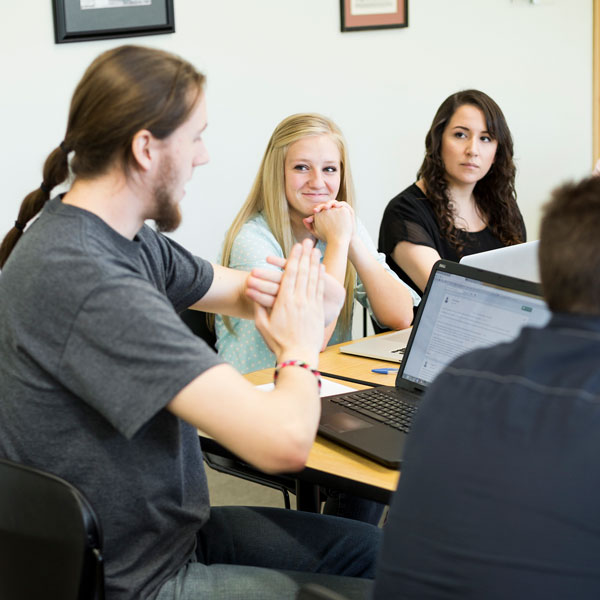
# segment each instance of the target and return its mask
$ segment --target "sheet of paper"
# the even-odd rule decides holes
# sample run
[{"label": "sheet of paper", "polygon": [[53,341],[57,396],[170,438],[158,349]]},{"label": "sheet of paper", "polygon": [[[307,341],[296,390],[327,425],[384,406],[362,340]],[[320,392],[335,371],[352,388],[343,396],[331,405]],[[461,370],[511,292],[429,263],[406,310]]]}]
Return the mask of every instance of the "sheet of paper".
[{"label": "sheet of paper", "polygon": [[[336,382],[322,377],[321,397],[329,396],[343,393],[355,391],[356,389]],[[259,389],[265,391],[269,391],[274,388],[274,384],[272,383],[255,386]]]}]

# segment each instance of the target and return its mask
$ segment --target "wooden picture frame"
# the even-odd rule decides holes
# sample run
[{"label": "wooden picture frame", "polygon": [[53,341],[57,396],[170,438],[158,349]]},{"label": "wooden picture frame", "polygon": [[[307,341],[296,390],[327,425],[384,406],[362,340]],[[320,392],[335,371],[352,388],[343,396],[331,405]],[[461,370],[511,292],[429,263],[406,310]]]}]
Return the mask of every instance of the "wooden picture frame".
[{"label": "wooden picture frame", "polygon": [[377,29],[402,28],[408,26],[408,0],[340,0],[341,32]]},{"label": "wooden picture frame", "polygon": [[175,32],[173,0],[53,0],[55,43],[62,43],[137,36],[171,33]]}]

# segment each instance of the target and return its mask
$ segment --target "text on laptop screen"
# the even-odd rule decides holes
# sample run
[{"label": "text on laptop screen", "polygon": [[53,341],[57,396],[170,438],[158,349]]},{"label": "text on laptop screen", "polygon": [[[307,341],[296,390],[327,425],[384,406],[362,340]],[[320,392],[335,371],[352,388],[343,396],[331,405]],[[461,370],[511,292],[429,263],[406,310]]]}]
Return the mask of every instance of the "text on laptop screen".
[{"label": "text on laptop screen", "polygon": [[447,272],[437,271],[408,356],[402,370],[404,379],[427,386],[443,368],[455,358],[471,350],[515,339],[524,326],[543,327],[550,319],[550,312],[543,300],[511,289],[507,289]]}]

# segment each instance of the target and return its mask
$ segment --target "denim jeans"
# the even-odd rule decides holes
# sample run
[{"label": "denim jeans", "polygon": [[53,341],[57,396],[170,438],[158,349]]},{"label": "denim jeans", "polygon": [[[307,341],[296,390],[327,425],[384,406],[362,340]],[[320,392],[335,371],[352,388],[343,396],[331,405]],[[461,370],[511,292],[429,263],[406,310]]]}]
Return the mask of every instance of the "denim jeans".
[{"label": "denim jeans", "polygon": [[375,525],[379,524],[385,508],[385,504],[352,495],[352,494],[331,489],[325,489],[326,499],[323,509],[323,514],[336,516],[361,521]]},{"label": "denim jeans", "polygon": [[265,600],[294,599],[302,583],[314,582],[334,590],[351,599],[365,599],[370,595],[381,531],[368,524],[335,517],[282,509],[258,507],[213,507],[208,523],[198,532],[196,556],[160,589],[157,600],[200,600],[206,598],[214,600]]}]

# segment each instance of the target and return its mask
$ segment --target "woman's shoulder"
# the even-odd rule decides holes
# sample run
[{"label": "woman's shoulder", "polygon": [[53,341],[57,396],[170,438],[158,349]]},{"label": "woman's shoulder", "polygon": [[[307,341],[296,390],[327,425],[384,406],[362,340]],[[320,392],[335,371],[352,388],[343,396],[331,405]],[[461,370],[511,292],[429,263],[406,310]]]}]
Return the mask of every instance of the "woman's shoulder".
[{"label": "woman's shoulder", "polygon": [[425,194],[416,183],[413,183],[395,196],[388,204],[388,208],[395,209],[406,207],[422,209],[424,208],[429,209],[430,205]]},{"label": "woman's shoulder", "polygon": [[269,226],[262,212],[255,213],[241,226],[240,231],[254,231],[265,230],[270,231]]},{"label": "woman's shoulder", "polygon": [[425,217],[429,217],[433,216],[433,209],[425,194],[415,182],[393,198],[388,204],[385,210],[385,216],[390,217],[394,215],[404,218]]},{"label": "woman's shoulder", "polygon": [[251,264],[255,264],[259,260],[264,261],[267,255],[284,256],[281,248],[262,213],[257,213],[248,219],[240,229],[232,244],[230,266],[243,265],[246,267]]},{"label": "woman's shoulder", "polygon": [[275,240],[274,236],[263,214],[259,212],[251,216],[241,227],[236,237],[236,241],[240,240],[244,241],[256,239],[269,240]]},{"label": "woman's shoulder", "polygon": [[428,199],[425,194],[417,184],[416,182],[410,185],[398,194],[392,199],[392,202],[397,200],[398,201],[414,202],[416,201],[421,202]]}]

